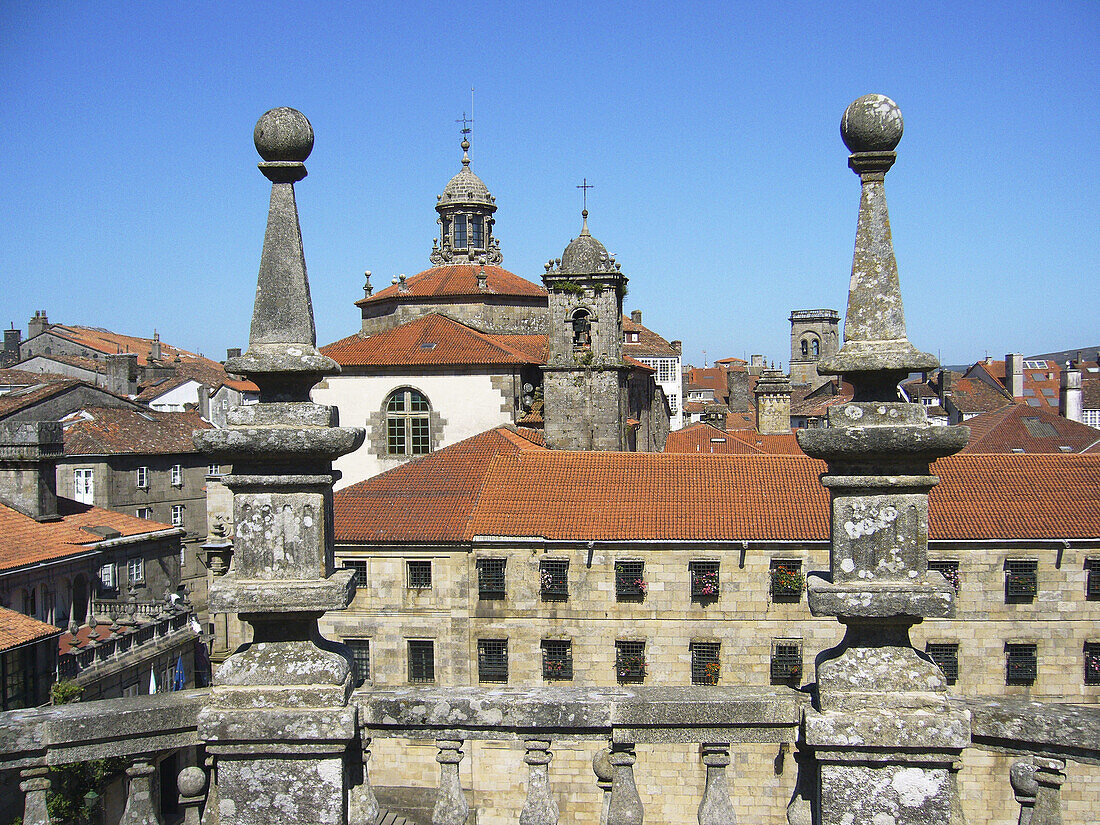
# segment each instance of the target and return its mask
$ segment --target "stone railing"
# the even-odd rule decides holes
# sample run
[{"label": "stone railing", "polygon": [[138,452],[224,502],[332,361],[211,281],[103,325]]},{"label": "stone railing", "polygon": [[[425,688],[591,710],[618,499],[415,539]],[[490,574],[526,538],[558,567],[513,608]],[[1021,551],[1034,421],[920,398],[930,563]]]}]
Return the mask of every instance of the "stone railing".
[{"label": "stone railing", "polygon": [[[603,792],[603,810],[589,817],[606,825],[641,823],[645,811],[634,779],[635,745],[699,744],[705,780],[697,815],[700,825],[716,825],[736,820],[726,773],[732,747],[744,743],[798,744],[799,782],[787,816],[790,823],[811,823],[815,794],[813,754],[798,737],[807,697],[793,690],[725,687],[553,688],[467,688],[411,687],[361,690],[352,697],[358,708],[359,737],[346,758],[351,784],[348,793],[348,825],[370,825],[381,815],[367,769],[372,740],[394,738],[435,742],[440,770],[431,825],[459,825],[466,822],[471,806],[458,780],[464,742],[480,740],[523,742],[528,769],[527,796],[518,820],[523,825],[552,825],[559,821],[558,805],[549,777],[554,743],[593,741],[607,744],[594,761],[590,780]],[[186,825],[234,821],[216,816],[217,782],[207,794],[207,776],[215,763],[203,754],[197,727],[199,711],[211,698],[207,689],[0,713],[0,771],[19,771],[26,825],[48,825],[45,802],[50,783],[48,768],[93,759],[121,757],[129,760],[126,810],[121,822],[160,823],[155,800],[177,789],[154,787],[156,763],[171,752],[187,752],[179,778],[179,801]],[[1061,790],[1067,760],[1100,765],[1100,707],[990,700],[952,700],[971,714],[974,748],[1021,756],[1008,777],[1024,821],[1036,825],[1061,823]]]},{"label": "stone railing", "polygon": [[166,605],[166,601],[123,601],[94,598],[92,602],[92,611],[95,616],[109,620],[129,615],[154,616],[163,611]]},{"label": "stone railing", "polygon": [[[118,663],[124,659],[163,646],[172,646],[187,636],[196,636],[189,626],[193,611],[189,605],[171,605],[161,602],[151,604],[157,609],[152,612],[137,611],[140,619],[131,620],[132,612],[104,612],[116,621],[111,624],[97,624],[98,637],[81,646],[72,648],[58,657],[58,677],[83,681],[94,679],[101,666]],[[95,609],[98,614],[100,605],[109,605],[129,609],[129,604],[96,601]]]}]

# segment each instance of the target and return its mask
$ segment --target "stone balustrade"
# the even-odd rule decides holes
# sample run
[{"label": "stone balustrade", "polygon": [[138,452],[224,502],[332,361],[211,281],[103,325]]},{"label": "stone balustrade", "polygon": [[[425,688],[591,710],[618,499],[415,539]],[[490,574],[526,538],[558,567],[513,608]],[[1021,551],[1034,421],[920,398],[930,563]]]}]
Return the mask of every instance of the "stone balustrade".
[{"label": "stone balustrade", "polygon": [[133,612],[130,604],[95,600],[94,605],[95,613],[107,616],[110,624],[96,624],[96,637],[76,638],[81,644],[74,644],[58,656],[58,678],[73,679],[83,682],[96,678],[96,669],[103,664],[117,662],[121,659],[155,646],[171,647],[195,635],[190,626],[193,611],[189,604],[171,605],[164,602],[152,603],[139,603]]}]

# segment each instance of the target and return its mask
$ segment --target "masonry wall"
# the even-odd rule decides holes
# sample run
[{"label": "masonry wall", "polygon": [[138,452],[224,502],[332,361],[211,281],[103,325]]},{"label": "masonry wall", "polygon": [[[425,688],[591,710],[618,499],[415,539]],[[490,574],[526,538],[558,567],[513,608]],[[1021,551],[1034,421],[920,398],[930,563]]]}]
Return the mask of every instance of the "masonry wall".
[{"label": "masonry wall", "polygon": [[420,298],[408,303],[388,301],[362,307],[362,331],[366,336],[387,330],[432,313],[442,314],[483,332],[505,334],[545,334],[547,330],[547,315],[546,298],[533,298],[526,301],[510,299],[486,293],[468,301],[436,301]]}]

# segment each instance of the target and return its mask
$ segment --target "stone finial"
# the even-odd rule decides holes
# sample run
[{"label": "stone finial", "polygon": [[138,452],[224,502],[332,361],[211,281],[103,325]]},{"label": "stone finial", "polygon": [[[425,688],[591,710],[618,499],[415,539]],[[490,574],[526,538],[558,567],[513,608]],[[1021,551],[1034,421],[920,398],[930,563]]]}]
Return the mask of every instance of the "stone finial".
[{"label": "stone finial", "polygon": [[373,292],[373,288],[371,284],[371,271],[367,270],[365,273],[365,281],[363,289],[364,289],[365,297],[371,297]]}]

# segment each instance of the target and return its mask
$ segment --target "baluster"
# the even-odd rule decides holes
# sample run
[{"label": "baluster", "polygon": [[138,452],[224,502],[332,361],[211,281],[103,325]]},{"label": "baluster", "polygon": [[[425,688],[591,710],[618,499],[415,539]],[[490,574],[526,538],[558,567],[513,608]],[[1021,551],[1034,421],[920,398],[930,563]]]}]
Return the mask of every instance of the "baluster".
[{"label": "baluster", "polygon": [[1030,759],[1018,761],[1012,765],[1009,777],[1016,801],[1021,807],[1018,821],[1019,825],[1031,825],[1038,787],[1035,777],[1035,766]]},{"label": "baluster", "polygon": [[179,773],[177,779],[177,786],[180,794],[179,801],[180,806],[184,808],[184,818],[183,825],[201,825],[200,814],[200,809],[205,798],[205,791],[207,780],[205,772],[197,766],[192,766],[182,769]]},{"label": "baluster", "polygon": [[138,758],[125,770],[128,777],[127,802],[118,825],[164,825],[155,806],[151,777],[155,771],[155,766],[148,760]]},{"label": "baluster", "polygon": [[643,807],[634,780],[633,769],[636,759],[633,743],[612,743],[609,759],[613,769],[613,782],[606,825],[643,825]]},{"label": "baluster", "polygon": [[552,759],[552,754],[549,749],[551,742],[547,740],[533,739],[525,741],[526,752],[523,760],[529,765],[529,779],[526,800],[519,818],[520,825],[558,825],[559,810],[549,784],[548,767]]},{"label": "baluster", "polygon": [[51,786],[48,767],[35,767],[22,770],[20,774],[22,781],[18,784],[24,795],[24,812],[23,821],[24,825],[50,825],[51,821],[47,808],[47,794]]},{"label": "baluster", "polygon": [[207,756],[205,760],[206,772],[208,776],[209,786],[207,794],[206,804],[200,825],[219,825],[220,821],[219,795],[215,759],[211,756]]},{"label": "baluster", "polygon": [[1060,788],[1065,780],[1065,760],[1042,757],[1035,757],[1035,780],[1037,784],[1036,800],[1031,825],[1062,825]]},{"label": "baluster", "polygon": [[349,793],[349,825],[373,825],[379,814],[379,804],[369,780],[368,764],[371,753],[369,747],[372,740],[367,736],[362,736],[360,753],[361,781],[357,784],[352,784]]},{"label": "baluster", "polygon": [[702,761],[706,768],[706,785],[698,810],[698,820],[701,825],[732,825],[737,820],[729,795],[726,773],[726,767],[730,764],[729,743],[702,743]]},{"label": "baluster", "polygon": [[439,749],[436,759],[440,764],[440,779],[437,799],[432,816],[432,825],[465,825],[469,812],[469,806],[461,787],[459,775],[459,764],[463,756],[461,748],[464,740],[437,740],[436,744]]},{"label": "baluster", "polygon": [[597,785],[603,792],[600,825],[607,825],[607,821],[612,787],[614,770],[610,762],[610,752],[609,748],[602,748],[594,756],[592,762],[593,771],[597,778]]}]

